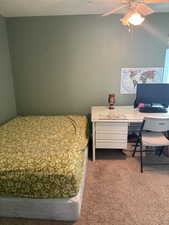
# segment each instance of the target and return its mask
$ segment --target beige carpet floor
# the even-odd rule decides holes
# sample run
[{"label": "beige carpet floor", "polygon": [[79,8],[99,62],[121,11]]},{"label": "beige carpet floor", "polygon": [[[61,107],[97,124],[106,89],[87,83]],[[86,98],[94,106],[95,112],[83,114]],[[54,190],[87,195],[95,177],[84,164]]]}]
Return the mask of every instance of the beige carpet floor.
[{"label": "beige carpet floor", "polygon": [[[0,218],[0,225],[71,225],[146,225],[169,225],[169,166],[146,166],[143,174],[140,173],[139,168],[139,163],[137,158],[132,158],[119,151],[111,150],[97,150],[97,160],[93,163],[90,159],[88,162],[88,167],[86,183],[84,196],[81,215],[80,219],[76,222],[72,223],[50,221]],[[146,155],[146,161],[151,161],[152,155]],[[159,157],[153,155],[153,161],[159,160]],[[169,163],[169,158],[167,158],[167,159]]]}]

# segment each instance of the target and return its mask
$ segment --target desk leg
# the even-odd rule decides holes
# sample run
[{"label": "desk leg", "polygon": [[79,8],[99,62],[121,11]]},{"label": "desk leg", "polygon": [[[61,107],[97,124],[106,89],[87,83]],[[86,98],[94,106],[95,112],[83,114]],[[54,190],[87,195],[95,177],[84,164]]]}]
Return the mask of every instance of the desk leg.
[{"label": "desk leg", "polygon": [[94,121],[92,124],[92,128],[93,140],[93,144],[92,142],[93,146],[93,150],[92,154],[93,152],[92,157],[94,158],[92,158],[94,162],[95,160],[95,149],[96,145],[95,147],[96,139],[96,134],[95,136],[96,132],[95,123]]}]

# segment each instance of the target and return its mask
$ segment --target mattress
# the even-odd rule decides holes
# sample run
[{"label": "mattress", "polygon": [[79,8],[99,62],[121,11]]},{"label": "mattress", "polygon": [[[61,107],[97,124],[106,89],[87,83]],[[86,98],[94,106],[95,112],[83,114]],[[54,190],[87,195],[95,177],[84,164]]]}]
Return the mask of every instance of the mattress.
[{"label": "mattress", "polygon": [[88,141],[87,134],[87,118],[84,116],[79,116],[72,115],[68,116],[33,116],[19,117],[5,124],[0,127],[0,196],[8,197],[43,198],[67,198],[75,196],[79,192],[83,171],[83,165],[85,156],[84,151]]},{"label": "mattress", "polygon": [[40,219],[56,220],[73,221],[77,220],[80,216],[81,207],[83,196],[85,181],[87,165],[88,152],[88,148],[86,146],[85,153],[85,158],[83,166],[83,173],[82,180],[81,182],[79,191],[77,195],[69,198],[43,198],[39,199],[35,198],[31,198],[9,197],[0,197],[0,217],[10,217],[14,218],[17,217],[21,218]]}]

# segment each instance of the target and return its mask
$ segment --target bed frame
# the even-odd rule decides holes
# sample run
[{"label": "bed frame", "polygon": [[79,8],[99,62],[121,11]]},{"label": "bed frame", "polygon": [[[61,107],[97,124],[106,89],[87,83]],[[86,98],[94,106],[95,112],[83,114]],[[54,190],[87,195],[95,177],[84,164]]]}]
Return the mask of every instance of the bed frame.
[{"label": "bed frame", "polygon": [[37,219],[61,220],[66,221],[75,221],[79,218],[80,214],[83,195],[84,189],[85,179],[87,166],[88,152],[88,147],[86,147],[85,152],[85,158],[83,168],[83,175],[82,182],[80,186],[80,189],[77,195],[73,197],[69,198],[47,199],[33,199],[29,198],[7,197],[0,197],[0,217],[26,218]]}]

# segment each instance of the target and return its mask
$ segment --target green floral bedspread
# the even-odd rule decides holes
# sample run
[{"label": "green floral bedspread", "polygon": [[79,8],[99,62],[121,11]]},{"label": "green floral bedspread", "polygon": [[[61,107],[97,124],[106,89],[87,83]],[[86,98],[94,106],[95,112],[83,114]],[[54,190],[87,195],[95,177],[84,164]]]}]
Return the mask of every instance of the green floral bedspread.
[{"label": "green floral bedspread", "polygon": [[27,116],[25,117],[19,117],[1,126],[0,127],[0,196],[26,197],[31,198],[59,198],[72,197],[78,193],[82,177],[83,164],[85,155],[84,150],[87,144],[87,118],[84,116]]}]

